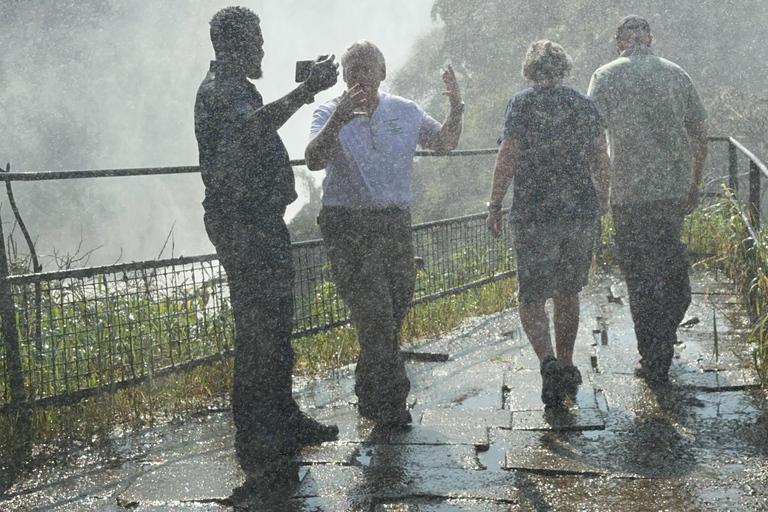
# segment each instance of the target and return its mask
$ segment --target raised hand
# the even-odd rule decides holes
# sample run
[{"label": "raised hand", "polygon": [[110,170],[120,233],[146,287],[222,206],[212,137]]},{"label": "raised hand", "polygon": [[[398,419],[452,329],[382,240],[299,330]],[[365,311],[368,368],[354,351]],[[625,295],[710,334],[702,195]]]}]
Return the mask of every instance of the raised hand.
[{"label": "raised hand", "polygon": [[461,94],[458,82],[457,81],[455,73],[451,65],[449,64],[446,71],[443,73],[442,78],[446,86],[446,90],[442,94],[448,97],[451,107],[455,108],[461,106]]},{"label": "raised hand", "polygon": [[333,114],[334,120],[341,125],[345,125],[353,119],[365,115],[367,99],[360,85],[357,84],[348,90],[344,91],[339,101]]}]

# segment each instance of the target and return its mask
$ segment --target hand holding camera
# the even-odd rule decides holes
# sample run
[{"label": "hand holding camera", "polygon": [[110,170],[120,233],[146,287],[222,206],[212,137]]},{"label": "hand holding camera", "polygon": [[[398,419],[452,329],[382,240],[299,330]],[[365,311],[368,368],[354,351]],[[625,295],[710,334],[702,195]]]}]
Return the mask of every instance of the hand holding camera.
[{"label": "hand holding camera", "polygon": [[329,55],[322,55],[314,61],[301,61],[297,62],[296,71],[296,80],[300,82],[304,82],[308,90],[313,94],[323,91],[332,87],[337,83],[339,73],[338,68],[339,64],[334,61],[335,56],[331,54]]}]

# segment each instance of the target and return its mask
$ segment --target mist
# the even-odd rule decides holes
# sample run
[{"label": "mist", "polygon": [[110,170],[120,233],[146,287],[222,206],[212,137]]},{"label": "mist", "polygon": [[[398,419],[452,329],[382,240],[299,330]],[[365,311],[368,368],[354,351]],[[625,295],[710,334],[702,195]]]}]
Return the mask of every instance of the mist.
[{"label": "mist", "polygon": [[[12,172],[198,165],[193,123],[193,108],[196,91],[214,57],[208,34],[209,17],[231,3],[208,0],[139,2],[124,0],[59,1],[55,2],[1,0],[0,104],[2,108],[0,163],[11,162]],[[90,179],[13,184],[15,197],[46,268],[91,265],[213,252],[202,223],[204,190],[199,174],[157,177]],[[294,62],[333,52],[339,58],[347,44],[364,37],[376,43],[387,57],[389,78],[406,63],[415,42],[435,27],[430,17],[432,0],[347,1],[282,0],[238,2],[260,14],[265,41],[264,78],[255,83],[267,103],[292,90]],[[302,158],[314,106],[305,106],[279,131],[292,158]],[[6,237],[13,228],[13,217],[4,196],[0,212]],[[307,191],[299,189],[300,199],[288,208],[289,219],[305,204]],[[317,96],[318,103],[342,93],[341,79],[336,87]],[[22,242],[14,251],[23,256],[28,251]]]}]

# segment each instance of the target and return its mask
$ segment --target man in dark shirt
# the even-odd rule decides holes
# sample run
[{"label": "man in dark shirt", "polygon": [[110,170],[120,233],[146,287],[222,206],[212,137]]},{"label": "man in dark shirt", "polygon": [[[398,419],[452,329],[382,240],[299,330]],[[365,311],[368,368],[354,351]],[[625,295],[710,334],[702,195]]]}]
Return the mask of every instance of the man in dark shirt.
[{"label": "man in dark shirt", "polygon": [[[501,203],[514,177],[513,200],[511,219],[518,277],[518,298],[521,323],[540,361],[542,381],[542,400],[547,407],[559,407],[568,395],[574,396],[582,380],[580,372],[573,364],[574,345],[579,322],[579,292],[587,282],[595,236],[598,211],[604,211],[607,203],[607,174],[610,164],[606,150],[603,121],[595,105],[588,98],[561,84],[572,64],[561,45],[544,40],[530,44],[522,72],[534,86],[514,95],[509,102],[500,141],[501,145],[495,167],[489,207],[488,226],[493,236],[498,237],[501,231]],[[550,297],[554,301],[555,350],[552,346],[545,303]]]},{"label": "man in dark shirt", "polygon": [[293,323],[293,288],[294,272],[289,233],[283,218],[286,206],[295,200],[294,178],[287,151],[276,131],[302,106],[312,102],[316,93],[334,86],[339,72],[332,56],[321,56],[314,64],[309,78],[281,99],[264,106],[260,93],[249,80],[262,77],[263,42],[259,17],[245,7],[228,7],[218,12],[210,21],[210,33],[216,58],[198,91],[195,107],[195,130],[198,143],[202,177],[206,190],[204,203],[206,229],[228,278],[230,301],[236,325],[234,381],[232,403],[236,432],[235,447],[241,465],[247,474],[263,470],[261,463],[280,458],[290,458],[300,446],[336,439],[338,427],[322,425],[302,412],[292,396],[292,374],[294,354],[290,343]]}]

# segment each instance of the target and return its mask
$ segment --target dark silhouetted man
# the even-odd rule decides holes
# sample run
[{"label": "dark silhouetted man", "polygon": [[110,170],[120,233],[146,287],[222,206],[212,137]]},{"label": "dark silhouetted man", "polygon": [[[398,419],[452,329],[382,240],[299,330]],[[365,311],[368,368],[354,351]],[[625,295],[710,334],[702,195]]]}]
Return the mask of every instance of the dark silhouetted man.
[{"label": "dark silhouetted man", "polygon": [[236,325],[234,382],[232,403],[236,433],[235,445],[239,461],[246,473],[263,470],[263,463],[278,458],[291,458],[301,446],[336,439],[338,427],[322,425],[301,412],[292,395],[292,374],[294,355],[291,345],[294,301],[293,296],[294,271],[289,234],[283,216],[287,205],[296,199],[293,173],[287,152],[277,131],[301,106],[313,102],[315,94],[337,83],[338,70],[332,56],[321,56],[314,64],[308,79],[279,100],[264,105],[260,94],[249,80],[262,77],[263,42],[259,17],[246,7],[228,7],[215,14],[210,22],[210,34],[216,57],[198,91],[195,108],[195,126],[202,176],[206,191],[204,203],[206,229],[228,278],[230,301]]},{"label": "dark silhouetted man", "polygon": [[686,246],[680,239],[684,216],[698,205],[702,175],[707,152],[706,111],[696,89],[687,73],[677,65],[654,55],[651,49],[652,37],[649,24],[644,18],[632,15],[621,20],[617,28],[616,41],[620,57],[594,71],[588,94],[597,105],[608,123],[608,139],[612,163],[610,193],[619,263],[628,285],[630,307],[641,358],[635,372],[649,383],[667,383],[676,339],[676,331],[690,303],[691,297]]}]

